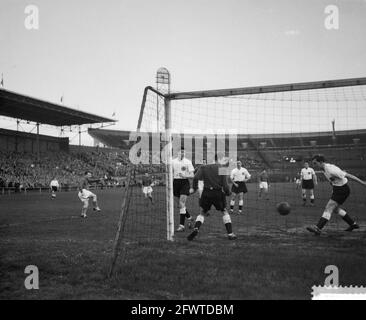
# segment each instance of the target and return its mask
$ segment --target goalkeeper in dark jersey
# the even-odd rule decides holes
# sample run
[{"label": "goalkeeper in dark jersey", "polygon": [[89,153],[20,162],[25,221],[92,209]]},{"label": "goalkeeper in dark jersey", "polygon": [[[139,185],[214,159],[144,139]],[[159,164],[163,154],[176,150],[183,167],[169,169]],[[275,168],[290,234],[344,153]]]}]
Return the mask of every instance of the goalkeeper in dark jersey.
[{"label": "goalkeeper in dark jersey", "polygon": [[101,179],[92,179],[92,174],[89,172],[85,172],[85,175],[81,181],[79,185],[79,189],[78,196],[81,201],[82,201],[83,205],[81,215],[81,217],[85,218],[88,216],[86,215],[89,205],[89,199],[92,199],[93,205],[93,210],[99,212],[102,210],[98,207],[97,196],[89,190],[90,184],[92,183],[104,181]]},{"label": "goalkeeper in dark jersey", "polygon": [[200,228],[204,222],[205,217],[209,215],[209,211],[213,205],[217,210],[222,212],[223,216],[223,222],[227,231],[228,239],[233,240],[237,238],[232,229],[232,225],[230,216],[226,208],[226,196],[230,196],[230,190],[227,181],[227,176],[224,174],[220,174],[220,168],[224,167],[220,164],[223,157],[219,159],[217,155],[215,155],[215,159],[216,163],[207,165],[201,166],[195,175],[193,181],[193,188],[196,192],[198,188],[198,181],[203,181],[203,190],[200,201],[201,212],[196,219],[193,232],[186,238],[191,241],[197,236]]}]

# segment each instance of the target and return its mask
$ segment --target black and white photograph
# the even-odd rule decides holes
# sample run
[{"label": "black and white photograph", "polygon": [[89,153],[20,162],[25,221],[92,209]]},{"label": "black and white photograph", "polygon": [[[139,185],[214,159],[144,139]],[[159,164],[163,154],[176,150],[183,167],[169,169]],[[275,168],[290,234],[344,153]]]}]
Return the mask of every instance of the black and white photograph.
[{"label": "black and white photograph", "polygon": [[128,319],[186,317],[240,317],[240,301],[269,300],[366,300],[366,0],[106,0],[0,0],[0,300],[116,300],[127,303],[119,312]]}]

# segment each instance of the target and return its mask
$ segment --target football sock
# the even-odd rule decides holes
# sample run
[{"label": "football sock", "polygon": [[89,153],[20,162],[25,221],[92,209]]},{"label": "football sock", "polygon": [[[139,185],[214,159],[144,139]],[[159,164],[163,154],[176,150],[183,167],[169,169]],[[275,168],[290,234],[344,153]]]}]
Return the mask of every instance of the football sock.
[{"label": "football sock", "polygon": [[191,216],[188,211],[187,209],[185,215],[185,216],[187,219],[191,218]]},{"label": "football sock", "polygon": [[347,214],[343,217],[342,218],[348,225],[353,226],[351,225],[355,224],[355,221]]},{"label": "football sock", "polygon": [[194,227],[195,229],[199,229],[201,227],[202,223],[201,221],[196,221]]},{"label": "football sock", "polygon": [[231,200],[230,205],[230,210],[233,211],[234,209],[235,204],[235,200]]},{"label": "football sock", "polygon": [[232,234],[232,223],[226,223],[225,226],[227,233],[228,234]]},{"label": "football sock", "polygon": [[180,225],[184,226],[185,222],[185,219],[186,215],[184,214],[180,214]]},{"label": "football sock", "polygon": [[317,225],[318,228],[321,229],[325,226],[328,221],[328,220],[323,217],[321,217]]}]

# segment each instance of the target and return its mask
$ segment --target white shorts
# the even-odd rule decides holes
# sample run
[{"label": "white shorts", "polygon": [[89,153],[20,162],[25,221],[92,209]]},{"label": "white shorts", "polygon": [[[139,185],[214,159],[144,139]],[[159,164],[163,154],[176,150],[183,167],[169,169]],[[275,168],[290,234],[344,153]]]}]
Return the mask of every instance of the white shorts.
[{"label": "white shorts", "polygon": [[259,184],[259,188],[262,189],[268,189],[268,182],[264,181],[261,181]]},{"label": "white shorts", "polygon": [[142,192],[146,195],[153,192],[153,188],[150,186],[145,186],[144,188],[143,186]]},{"label": "white shorts", "polygon": [[85,189],[81,190],[83,191],[79,191],[78,195],[79,199],[83,202],[89,199],[90,198],[96,199],[96,195],[90,191]]}]

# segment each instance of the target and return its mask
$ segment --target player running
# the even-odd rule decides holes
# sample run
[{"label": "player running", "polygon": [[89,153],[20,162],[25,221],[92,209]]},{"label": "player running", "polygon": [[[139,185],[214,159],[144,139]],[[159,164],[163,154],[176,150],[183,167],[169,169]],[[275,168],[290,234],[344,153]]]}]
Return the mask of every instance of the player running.
[{"label": "player running", "polygon": [[82,201],[83,205],[81,215],[82,218],[86,218],[88,216],[86,215],[89,205],[89,199],[92,199],[93,205],[93,210],[99,212],[102,210],[98,207],[97,196],[89,190],[89,185],[92,183],[99,182],[102,180],[100,179],[91,179],[92,175],[90,172],[85,172],[85,175],[81,182],[80,181],[78,196],[81,201]]},{"label": "player running", "polygon": [[246,185],[246,183],[251,177],[247,169],[244,168],[241,161],[237,161],[237,168],[234,168],[231,173],[230,177],[233,184],[232,187],[231,192],[232,190],[232,196],[230,204],[230,213],[233,214],[234,210],[234,208],[237,196],[239,196],[239,209],[238,214],[241,214],[244,202],[244,194],[248,192]]},{"label": "player running", "polygon": [[55,176],[52,181],[50,183],[51,194],[51,198],[53,201],[56,197],[56,193],[59,189],[59,183]]},{"label": "player running", "polygon": [[262,193],[262,191],[265,195],[265,199],[268,200],[269,200],[268,192],[269,190],[269,176],[265,168],[264,167],[262,171],[258,176],[259,189],[258,194],[258,200],[261,199]]},{"label": "player running", "polygon": [[213,205],[217,210],[222,212],[223,216],[223,222],[225,226],[229,240],[234,240],[238,237],[233,233],[231,218],[226,208],[226,196],[230,196],[230,190],[227,181],[226,175],[220,175],[219,169],[222,167],[218,162],[218,156],[215,154],[215,159],[216,163],[202,166],[194,176],[193,183],[194,190],[196,191],[198,187],[198,181],[203,180],[204,182],[204,187],[200,201],[200,213],[196,219],[193,232],[187,237],[187,240],[192,241],[198,234],[200,228],[204,222],[205,216],[209,216],[209,211]]},{"label": "player running", "polygon": [[306,206],[307,196],[307,191],[309,191],[310,195],[310,206],[314,206],[315,197],[314,194],[314,188],[317,184],[317,177],[313,168],[309,167],[309,162],[305,160],[304,164],[304,168],[301,170],[300,175],[301,184],[302,188],[302,192],[303,206]]},{"label": "player running", "polygon": [[342,218],[349,226],[345,231],[352,231],[355,229],[359,229],[359,225],[353,220],[345,210],[340,207],[346,200],[350,194],[350,189],[348,185],[348,179],[355,181],[361,185],[366,186],[366,183],[355,176],[348,173],[342,170],[338,167],[332,164],[326,163],[323,156],[318,155],[313,157],[312,161],[314,165],[320,168],[324,171],[324,175],[331,184],[333,188],[333,192],[331,198],[327,204],[324,212],[317,225],[307,227],[307,230],[320,236],[322,230],[331,217],[332,213],[338,213]]},{"label": "player running", "polygon": [[173,191],[174,197],[179,198],[180,222],[177,232],[185,232],[185,219],[187,218],[188,222],[191,223],[192,219],[186,208],[186,201],[188,196],[194,191],[191,185],[191,181],[194,175],[194,168],[191,161],[185,157],[185,152],[182,147],[178,154],[178,157],[172,160],[173,178]]},{"label": "player running", "polygon": [[152,195],[153,189],[154,184],[151,177],[150,177],[149,173],[145,173],[145,175],[142,179],[142,187],[143,185],[142,191],[146,199],[147,197],[153,205],[153,199]]}]

